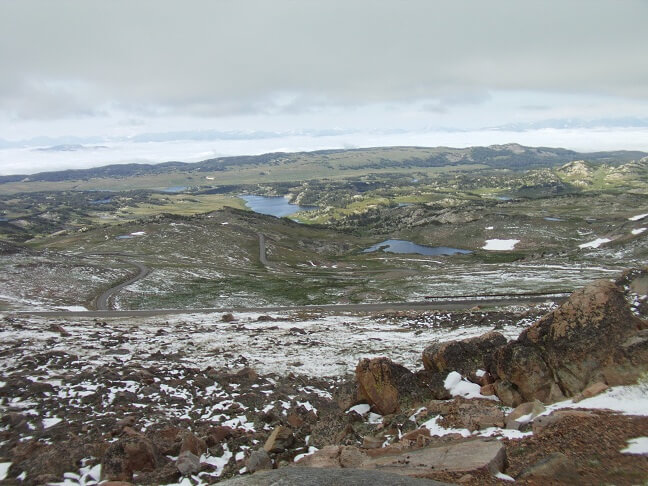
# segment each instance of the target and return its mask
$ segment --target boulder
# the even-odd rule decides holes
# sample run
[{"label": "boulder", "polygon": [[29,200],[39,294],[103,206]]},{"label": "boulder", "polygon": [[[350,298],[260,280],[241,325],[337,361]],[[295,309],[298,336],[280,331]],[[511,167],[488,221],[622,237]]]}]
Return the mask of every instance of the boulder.
[{"label": "boulder", "polygon": [[299,468],[286,467],[270,471],[264,471],[251,475],[247,475],[227,480],[218,484],[225,486],[265,486],[270,485],[293,486],[364,486],[368,485],[377,486],[450,486],[449,484],[427,479],[405,477],[381,471],[371,471],[348,468],[340,469],[297,467]]},{"label": "boulder", "polygon": [[432,470],[436,472],[469,472],[487,470],[492,474],[502,471],[506,460],[505,446],[501,441],[481,438],[467,440],[446,445],[403,451],[401,447],[395,447],[382,450],[380,454],[375,456],[365,455],[360,451],[356,452],[340,446],[327,446],[313,454],[304,458],[295,464],[299,467],[326,468],[339,468],[352,461],[355,468],[370,470],[378,469],[382,471],[408,476],[417,476],[428,473]]},{"label": "boulder", "polygon": [[247,470],[251,473],[262,470],[268,469],[272,469],[272,461],[268,453],[265,449],[262,448],[252,452],[249,457],[246,463]]},{"label": "boulder", "polygon": [[446,400],[451,398],[451,395],[445,386],[445,380],[447,376],[447,372],[435,372],[427,370],[418,370],[415,375],[418,382],[418,394],[424,399]]},{"label": "boulder", "polygon": [[[489,370],[502,381],[510,383],[525,401],[539,400],[545,403],[551,403],[578,394],[595,382],[604,382],[610,385],[634,383],[639,376],[648,369],[648,324],[633,314],[624,295],[624,290],[617,284],[604,279],[573,293],[567,301],[554,311],[546,315],[523,332],[517,340],[498,348],[493,352]],[[505,404],[512,405],[510,397],[502,396],[496,382],[496,392]],[[507,394],[506,387],[502,387],[502,393]]]},{"label": "boulder", "polygon": [[364,436],[363,439],[362,449],[377,449],[382,447],[385,439],[381,437],[369,436]]},{"label": "boulder", "polygon": [[188,432],[184,429],[177,427],[167,427],[147,434],[150,439],[154,444],[158,451],[163,455],[170,455],[175,456],[179,455],[183,440],[183,435]]},{"label": "boulder", "polygon": [[521,426],[526,424],[533,420],[537,416],[545,411],[544,405],[540,401],[536,400],[532,402],[526,402],[516,407],[506,418],[506,428],[518,430]]},{"label": "boulder", "polygon": [[455,405],[449,413],[459,427],[467,428],[472,431],[490,427],[504,427],[504,413],[498,403],[490,400],[485,400],[463,399],[457,398],[454,402]]},{"label": "boulder", "polygon": [[282,452],[291,447],[294,442],[294,437],[290,428],[282,426],[278,426],[273,431],[266,441],[263,447],[267,452],[277,453]]},{"label": "boulder", "polygon": [[358,400],[368,402],[376,412],[382,415],[392,414],[399,410],[399,402],[402,396],[415,392],[419,385],[415,375],[406,368],[393,362],[389,358],[381,357],[382,358],[362,359],[357,365],[355,375],[358,386]]},{"label": "boulder", "polygon": [[609,388],[605,383],[600,382],[596,382],[585,389],[582,393],[583,398],[590,398],[603,392]]},{"label": "boulder", "polygon": [[402,475],[413,476],[424,474],[432,470],[436,472],[470,472],[474,471],[487,470],[494,475],[503,470],[506,460],[506,452],[504,444],[499,440],[475,439],[442,446],[424,448],[403,453],[373,458],[363,463],[361,467],[365,469],[379,469],[383,471]]},{"label": "boulder", "polygon": [[473,374],[479,369],[487,369],[491,354],[496,349],[506,344],[506,338],[495,330],[477,337],[458,341],[434,343],[424,349],[422,356],[425,369],[431,371],[456,371],[465,376]]},{"label": "boulder", "polygon": [[201,468],[200,460],[198,456],[193,453],[189,450],[184,450],[186,451],[181,452],[176,462],[176,467],[180,473],[184,476],[195,474],[199,472]]},{"label": "boulder", "polygon": [[154,444],[148,439],[142,436],[132,436],[121,439],[110,445],[104,454],[102,461],[102,471],[103,479],[117,481],[131,481],[134,472],[139,471],[153,471],[163,462],[158,451]]},{"label": "boulder", "polygon": [[190,452],[194,455],[199,457],[207,451],[207,446],[205,441],[196,436],[191,432],[187,431],[182,434],[182,440],[180,448],[180,454],[186,451]]},{"label": "boulder", "polygon": [[340,462],[341,446],[328,445],[313,454],[304,457],[297,462],[295,466],[314,468],[340,468]]},{"label": "boulder", "polygon": [[339,459],[339,463],[342,468],[356,468],[360,466],[367,458],[366,454],[356,447],[350,446],[342,446],[340,449]]},{"label": "boulder", "polygon": [[595,415],[590,411],[570,410],[559,410],[548,415],[544,415],[539,417],[534,420],[532,428],[534,434],[539,435],[543,433],[547,427],[552,426],[569,417],[590,418]]},{"label": "boulder", "polygon": [[34,441],[30,441],[17,445],[12,451],[12,458],[13,464],[12,468],[25,472],[29,477],[33,478],[39,475],[56,477],[61,477],[65,472],[73,470],[77,467],[76,462],[82,458],[77,452],[70,449],[69,444],[61,445],[47,445]]},{"label": "boulder", "polygon": [[495,394],[500,400],[504,405],[511,407],[516,407],[521,404],[523,400],[520,394],[513,384],[506,380],[500,380],[492,385]]},{"label": "boulder", "polygon": [[579,475],[574,464],[565,454],[558,452],[554,452],[544,457],[534,464],[523,471],[518,477],[520,479],[537,479],[558,481],[570,484],[578,484],[579,480]]}]

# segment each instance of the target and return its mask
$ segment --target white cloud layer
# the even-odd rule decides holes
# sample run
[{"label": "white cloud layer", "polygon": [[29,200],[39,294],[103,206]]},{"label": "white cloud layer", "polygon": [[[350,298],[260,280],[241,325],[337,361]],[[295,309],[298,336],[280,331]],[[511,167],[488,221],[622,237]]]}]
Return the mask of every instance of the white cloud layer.
[{"label": "white cloud layer", "polygon": [[[584,149],[588,144],[578,138],[562,143],[572,129],[589,128],[594,143],[597,129],[613,129],[599,144],[615,148],[635,148],[642,143],[625,135],[648,125],[648,65],[645,61],[645,47],[648,43],[648,2],[641,0],[552,0],[521,2],[514,0],[459,0],[452,2],[365,0],[344,1],[248,0],[140,0],[135,2],[87,0],[23,0],[0,2],[0,140],[21,141],[35,137],[79,136],[111,139],[147,133],[195,130],[274,132],[339,129],[350,135],[343,140],[337,135],[329,146],[373,144],[370,133],[389,131],[393,136],[380,138],[378,145],[400,140],[393,132],[424,133],[428,144],[482,145],[486,128],[499,127],[521,135],[505,140],[522,142],[535,137],[542,143]],[[320,148],[321,139],[285,143],[285,148]],[[449,129],[475,134],[466,144],[463,136],[436,137]],[[254,154],[263,145],[255,142],[235,149]],[[214,146],[217,153],[228,153],[235,142]],[[568,129],[547,140],[545,129]],[[0,172],[9,173],[5,155],[0,158]],[[498,143],[502,137],[496,133],[486,143]],[[28,157],[17,162],[31,167]]]}]

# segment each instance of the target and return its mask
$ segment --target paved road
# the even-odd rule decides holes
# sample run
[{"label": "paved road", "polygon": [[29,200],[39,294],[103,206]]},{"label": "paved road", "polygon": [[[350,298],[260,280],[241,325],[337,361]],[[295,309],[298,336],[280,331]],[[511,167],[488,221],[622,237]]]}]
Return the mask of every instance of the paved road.
[{"label": "paved road", "polygon": [[[62,318],[67,317],[109,318],[114,317],[150,317],[163,315],[250,312],[268,313],[273,312],[282,312],[313,311],[333,314],[347,312],[369,313],[374,312],[415,310],[419,311],[432,310],[462,310],[469,309],[475,306],[485,307],[518,304],[528,304],[549,301],[561,302],[566,298],[568,294],[547,294],[545,295],[523,295],[493,298],[476,296],[469,298],[446,298],[438,300],[429,299],[424,301],[389,303],[341,304],[293,306],[230,308],[176,309],[126,310],[121,311],[111,310],[81,311],[50,311],[18,312],[14,314],[21,316],[37,316]],[[129,285],[127,282],[121,286]]]},{"label": "paved road", "polygon": [[151,270],[147,267],[140,263],[132,261],[120,260],[125,263],[136,266],[140,272],[136,276],[109,289],[103,292],[96,300],[96,309],[100,312],[111,312],[111,300],[119,291],[143,278],[149,274]]},{"label": "paved road", "polygon": [[262,265],[268,265],[266,254],[265,235],[261,234],[263,233],[258,233],[259,245],[259,258]]}]

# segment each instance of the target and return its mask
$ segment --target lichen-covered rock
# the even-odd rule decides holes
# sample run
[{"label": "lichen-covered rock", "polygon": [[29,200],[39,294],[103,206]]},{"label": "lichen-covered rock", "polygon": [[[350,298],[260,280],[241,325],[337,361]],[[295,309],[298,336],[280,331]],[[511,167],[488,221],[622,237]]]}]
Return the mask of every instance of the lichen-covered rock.
[{"label": "lichen-covered rock", "polygon": [[392,414],[399,410],[399,401],[400,397],[416,390],[419,386],[416,376],[406,368],[393,362],[387,358],[362,359],[358,364],[355,373],[358,389],[358,399],[367,401],[379,414],[384,415]]},{"label": "lichen-covered rock", "polygon": [[[557,309],[542,318],[522,333],[517,340],[497,349],[493,353],[489,371],[502,381],[510,383],[525,401],[540,400],[546,404],[577,395],[593,383],[601,382],[613,385],[633,383],[648,367],[648,323],[633,314],[620,285],[606,280],[601,280],[573,293],[569,299]],[[508,405],[514,405],[500,393],[497,383],[495,388],[503,402]]]},{"label": "lichen-covered rock", "polygon": [[425,348],[422,355],[423,363],[426,370],[433,371],[456,371],[465,376],[475,373],[479,369],[487,369],[490,357],[494,350],[506,344],[506,338],[495,330],[477,337],[459,341],[434,343]]},{"label": "lichen-covered rock", "polygon": [[103,479],[110,480],[125,481],[129,481],[133,478],[133,473],[139,471],[154,471],[162,462],[160,455],[153,442],[142,436],[132,436],[121,439],[110,446],[105,453],[102,462],[102,469]]},{"label": "lichen-covered rock", "polygon": [[568,484],[578,484],[579,480],[579,475],[575,465],[565,454],[558,452],[554,452],[544,457],[534,464],[523,471],[519,476],[520,479],[537,479],[549,481],[557,481],[564,482]]}]

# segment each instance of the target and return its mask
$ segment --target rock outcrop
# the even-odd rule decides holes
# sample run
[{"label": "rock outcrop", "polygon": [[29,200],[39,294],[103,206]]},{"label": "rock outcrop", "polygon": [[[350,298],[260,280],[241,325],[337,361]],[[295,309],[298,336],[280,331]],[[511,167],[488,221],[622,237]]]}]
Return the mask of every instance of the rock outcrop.
[{"label": "rock outcrop", "polygon": [[306,468],[301,466],[300,468],[285,468],[269,471],[260,472],[252,475],[235,478],[219,483],[224,486],[265,486],[269,485],[296,486],[361,486],[369,484],[379,486],[450,486],[449,484],[432,480],[405,477],[385,472],[351,469]]},{"label": "rock outcrop", "polygon": [[574,396],[596,382],[603,382],[609,385],[629,384],[635,382],[639,375],[648,369],[648,324],[633,314],[620,285],[602,279],[583,289],[575,291],[566,302],[524,331],[517,340],[500,347],[493,352],[489,371],[499,379],[495,386],[496,393],[505,404],[515,406],[521,401],[539,400],[548,403]]},{"label": "rock outcrop", "polygon": [[456,371],[464,375],[474,374],[479,369],[487,369],[490,357],[494,350],[506,344],[508,340],[495,330],[477,337],[458,341],[434,343],[424,349],[422,356],[423,364],[426,370],[433,371]]},{"label": "rock outcrop", "polygon": [[[465,472],[488,471],[492,474],[502,471],[506,461],[506,453],[504,444],[500,441],[480,438],[467,440],[440,446],[422,448],[403,451],[397,447],[381,449],[378,454],[372,455],[364,453],[355,448],[340,446],[328,446],[312,455],[308,456],[297,463],[297,467],[305,467],[344,468],[345,464],[351,462],[355,468],[370,470],[378,469],[382,471],[405,476],[419,476],[433,471],[438,472]],[[349,456],[354,460],[349,462]]]},{"label": "rock outcrop", "polygon": [[399,401],[400,397],[418,388],[416,376],[406,368],[393,362],[387,358],[375,358],[373,359],[363,359],[358,363],[355,373],[358,389],[358,400],[367,402],[374,408],[376,412],[382,415],[392,414],[399,410]]}]

